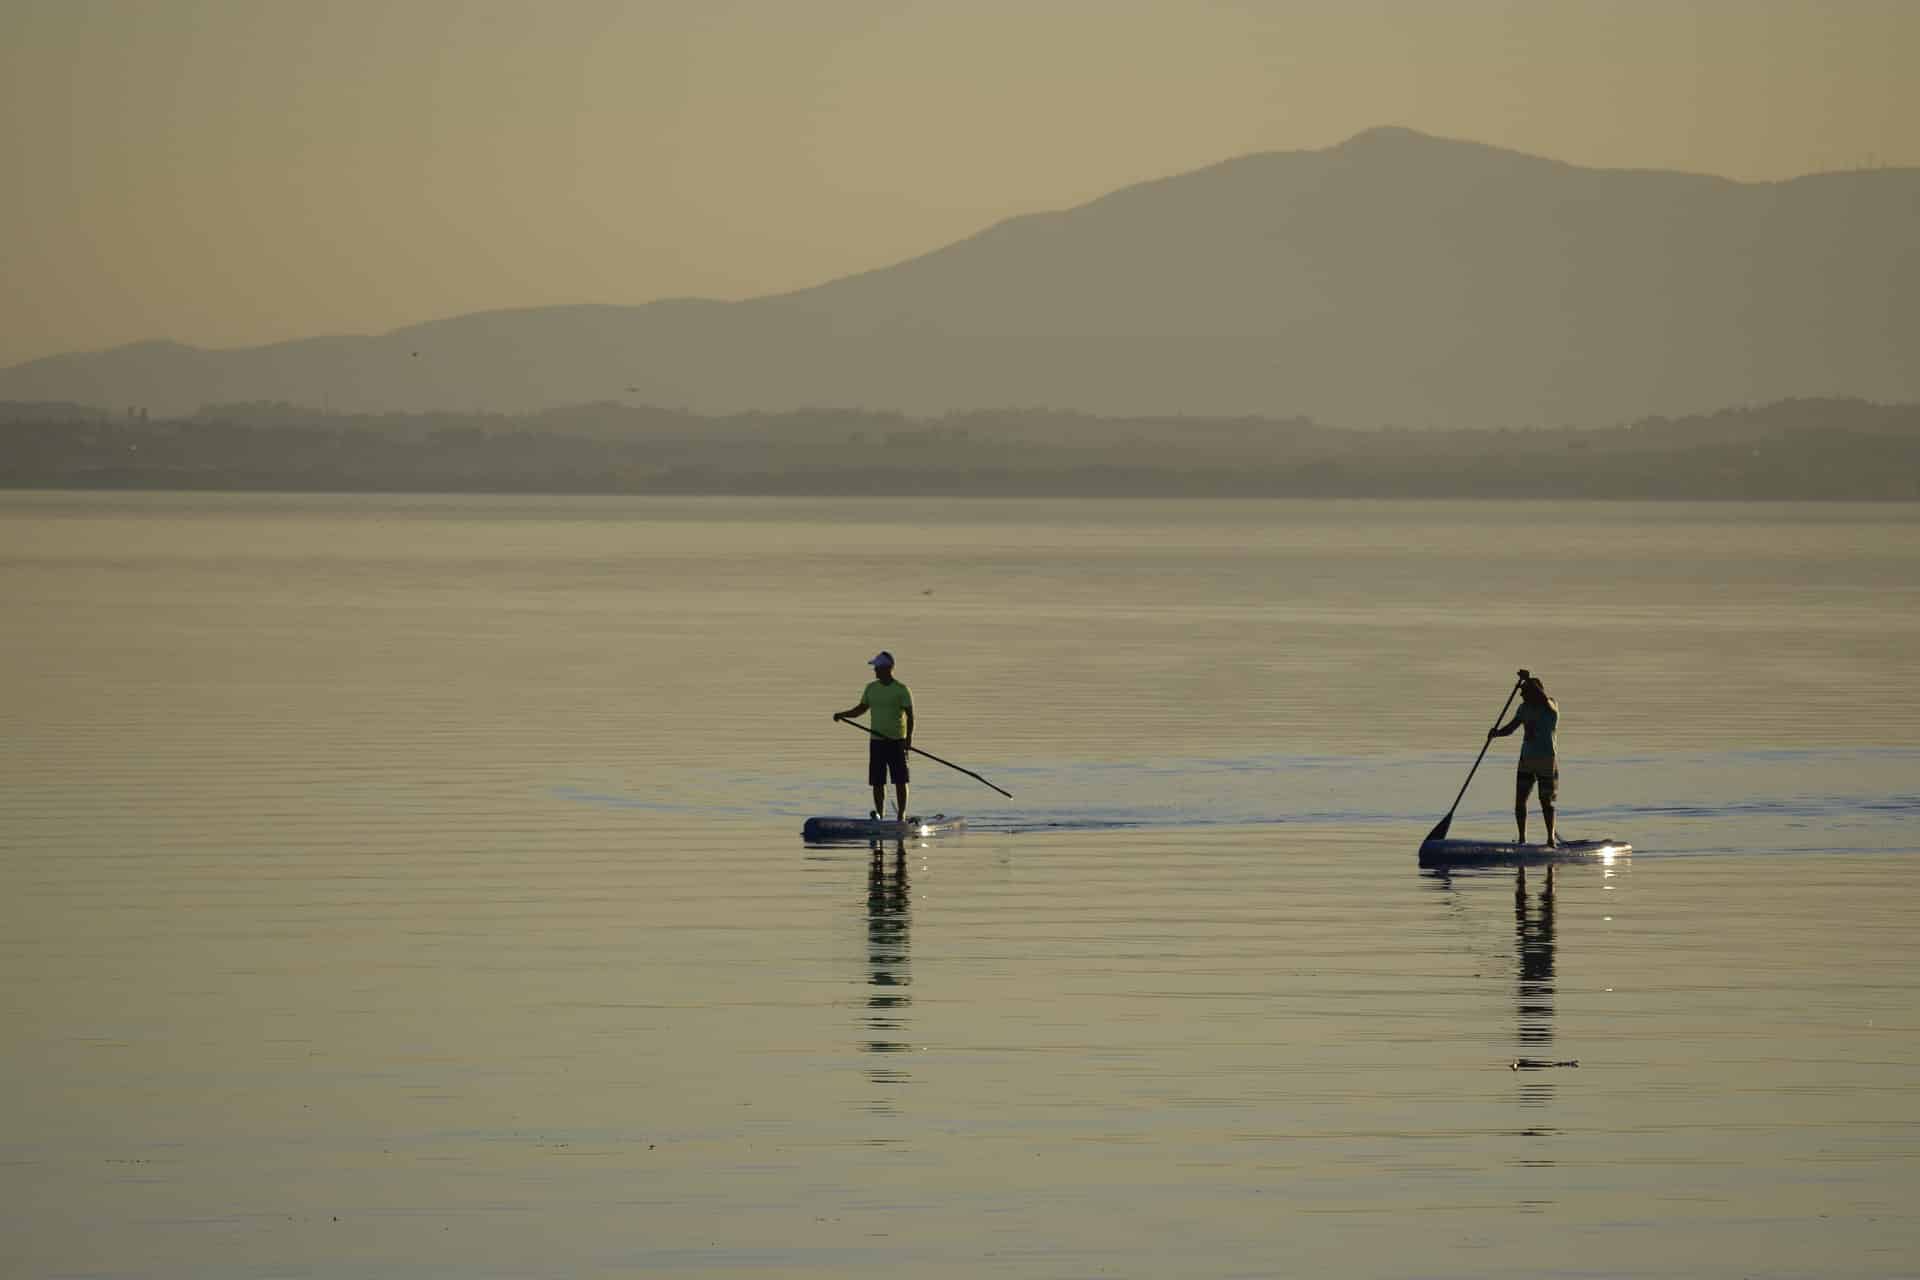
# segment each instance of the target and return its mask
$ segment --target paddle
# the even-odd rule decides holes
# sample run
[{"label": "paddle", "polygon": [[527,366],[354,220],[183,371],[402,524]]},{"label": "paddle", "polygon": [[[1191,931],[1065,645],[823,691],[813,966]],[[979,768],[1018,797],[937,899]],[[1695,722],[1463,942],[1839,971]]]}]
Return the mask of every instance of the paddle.
[{"label": "paddle", "polygon": [[[1426,843],[1446,838],[1455,811],[1465,791],[1492,741],[1493,735],[1489,734],[1452,805],[1447,813],[1426,837]],[[1527,669],[1519,669],[1517,679],[1493,725],[1496,730],[1505,717],[1514,697],[1530,674]]]},{"label": "paddle", "polygon": [[[973,778],[1008,798],[1013,798],[1011,793],[1001,788],[979,774],[921,749],[907,744],[907,750],[926,757]],[[836,720],[862,730],[873,737],[891,740],[866,725],[854,720],[841,718],[836,715]]]}]

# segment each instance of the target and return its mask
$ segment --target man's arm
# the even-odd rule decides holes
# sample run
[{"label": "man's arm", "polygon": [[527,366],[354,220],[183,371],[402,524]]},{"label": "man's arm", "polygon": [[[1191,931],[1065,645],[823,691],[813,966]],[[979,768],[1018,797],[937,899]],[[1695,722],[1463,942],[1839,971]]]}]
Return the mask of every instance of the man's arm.
[{"label": "man's arm", "polygon": [[1508,736],[1523,724],[1523,718],[1517,713],[1506,725],[1499,728],[1489,730],[1488,738]]},{"label": "man's arm", "polygon": [[911,745],[915,724],[915,716],[913,707],[910,702],[903,708],[905,734],[904,741],[907,745]]},{"label": "man's arm", "polygon": [[834,713],[832,718],[836,721],[840,721],[861,715],[870,709],[864,698],[860,703],[848,710]]}]

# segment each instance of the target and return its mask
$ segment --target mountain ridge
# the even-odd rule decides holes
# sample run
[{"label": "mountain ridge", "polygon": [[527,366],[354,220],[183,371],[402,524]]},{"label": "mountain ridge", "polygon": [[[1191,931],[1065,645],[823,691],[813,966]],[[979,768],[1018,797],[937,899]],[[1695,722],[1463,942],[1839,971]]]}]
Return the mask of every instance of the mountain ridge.
[{"label": "mountain ridge", "polygon": [[606,397],[632,397],[713,414],[825,404],[924,413],[1019,404],[1095,413],[1307,414],[1324,420],[1421,426],[1598,423],[1815,394],[1920,399],[1920,374],[1903,354],[1920,335],[1920,170],[1845,171],[1758,182],[1662,170],[1595,168],[1385,125],[1319,150],[1257,152],[1119,188],[1071,208],[1018,215],[917,256],[798,289],[735,301],[694,298],[495,309],[429,320],[376,335],[320,335],[253,347],[207,349],[157,339],[93,353],[68,353],[0,370],[0,398],[142,405],[173,414],[224,401],[279,400],[367,412],[445,408],[518,412]]}]

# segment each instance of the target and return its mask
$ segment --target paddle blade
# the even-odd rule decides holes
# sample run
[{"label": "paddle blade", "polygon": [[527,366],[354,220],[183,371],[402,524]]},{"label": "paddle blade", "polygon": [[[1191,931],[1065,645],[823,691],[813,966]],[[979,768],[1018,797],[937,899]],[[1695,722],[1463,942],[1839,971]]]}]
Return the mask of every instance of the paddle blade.
[{"label": "paddle blade", "polygon": [[1453,815],[1451,811],[1442,818],[1430,832],[1426,838],[1426,843],[1445,839],[1448,833]]}]

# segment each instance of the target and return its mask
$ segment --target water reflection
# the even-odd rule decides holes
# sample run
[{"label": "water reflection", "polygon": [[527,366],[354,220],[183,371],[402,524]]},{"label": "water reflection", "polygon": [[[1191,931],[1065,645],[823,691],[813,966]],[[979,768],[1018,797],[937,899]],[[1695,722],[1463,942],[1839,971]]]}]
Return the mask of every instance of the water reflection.
[{"label": "water reflection", "polygon": [[[1557,1069],[1578,1065],[1557,1060],[1554,1053],[1557,946],[1555,924],[1556,890],[1554,869],[1550,864],[1537,894],[1532,892],[1526,867],[1516,867],[1513,889],[1514,1055],[1507,1062],[1516,1074],[1515,1103],[1528,1110],[1545,1109],[1554,1102]],[[1478,877],[1442,869],[1430,873],[1451,914],[1464,924],[1470,902],[1463,890]],[[1545,1153],[1551,1148],[1531,1146],[1513,1162],[1520,1167],[1550,1167],[1556,1162]],[[1529,1140],[1557,1137],[1558,1129],[1533,1119],[1510,1133]],[[1535,1211],[1548,1202],[1522,1202],[1521,1211]]]},{"label": "water reflection", "polygon": [[[879,841],[872,842],[869,867],[867,909],[868,994],[866,1004],[864,1052],[877,1055],[905,1054],[912,1050],[906,1039],[911,1004],[909,963],[910,921],[910,884],[904,842],[896,842],[890,854]],[[911,1080],[903,1061],[883,1058],[866,1071],[876,1091],[868,1109],[879,1114],[894,1114],[893,1092]]]},{"label": "water reflection", "polygon": [[[1518,962],[1516,996],[1516,1035],[1519,1051],[1514,1061],[1515,1069],[1532,1070],[1551,1065],[1554,1034],[1555,962],[1554,907],[1554,870],[1550,865],[1536,903],[1530,903],[1526,867],[1517,868],[1514,896],[1515,939]],[[1520,1086],[1519,1099],[1522,1106],[1543,1106],[1551,1101],[1555,1087],[1550,1078],[1526,1078]]]}]

